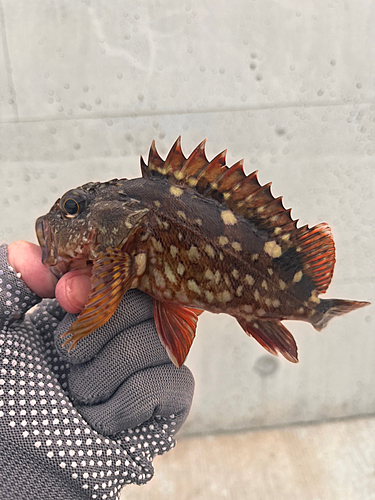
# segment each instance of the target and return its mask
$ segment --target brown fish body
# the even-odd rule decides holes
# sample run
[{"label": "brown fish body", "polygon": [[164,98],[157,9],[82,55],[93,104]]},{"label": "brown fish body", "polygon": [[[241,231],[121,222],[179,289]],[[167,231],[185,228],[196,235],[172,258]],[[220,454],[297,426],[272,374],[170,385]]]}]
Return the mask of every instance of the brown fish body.
[{"label": "brown fish body", "polygon": [[295,317],[306,319],[312,315],[315,309],[316,301],[310,301],[312,288],[305,283],[303,288],[299,287],[281,271],[275,258],[265,252],[264,247],[269,238],[266,232],[262,232],[248,226],[247,221],[242,217],[237,217],[236,226],[226,224],[222,215],[225,211],[216,200],[207,200],[190,189],[183,189],[176,201],[175,196],[168,192],[168,185],[162,185],[153,190],[154,198],[149,206],[150,211],[142,222],[143,226],[140,241],[137,246],[137,252],[146,254],[145,272],[136,287],[160,300],[177,303],[216,313],[225,312],[237,318],[263,317],[285,319]]},{"label": "brown fish body", "polygon": [[188,353],[195,334],[197,317],[203,309],[216,313],[224,312],[235,317],[248,335],[253,337],[273,354],[280,353],[291,361],[297,361],[297,348],[291,333],[280,323],[284,318],[308,321],[320,330],[332,318],[368,303],[335,299],[323,300],[317,296],[326,291],[332,276],[335,260],[335,249],[330,229],[325,223],[310,229],[306,226],[298,228],[279,199],[274,199],[268,186],[260,186],[255,173],[245,177],[241,161],[229,169],[225,164],[225,153],[208,162],[204,154],[204,142],[187,159],[183,156],[178,139],[165,161],[158,156],[153,145],[150,151],[148,167],[141,161],[143,178],[115,180],[103,184],[92,183],[67,193],[55,205],[47,216],[37,219],[37,232],[45,264],[64,273],[73,263],[82,258],[94,262],[92,292],[87,305],[70,330],[73,344],[109,319],[127,289],[137,288],[153,296],[156,326],[161,340],[173,361],[180,366]]}]

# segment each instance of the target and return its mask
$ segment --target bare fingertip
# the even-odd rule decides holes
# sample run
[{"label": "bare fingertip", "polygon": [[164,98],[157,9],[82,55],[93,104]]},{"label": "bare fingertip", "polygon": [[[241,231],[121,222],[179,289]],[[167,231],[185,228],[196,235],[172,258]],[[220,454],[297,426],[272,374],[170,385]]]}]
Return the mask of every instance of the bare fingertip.
[{"label": "bare fingertip", "polygon": [[90,277],[82,274],[75,274],[75,272],[71,272],[61,278],[56,287],[56,298],[63,309],[69,313],[76,314],[82,311],[87,301],[90,292],[91,284]]}]

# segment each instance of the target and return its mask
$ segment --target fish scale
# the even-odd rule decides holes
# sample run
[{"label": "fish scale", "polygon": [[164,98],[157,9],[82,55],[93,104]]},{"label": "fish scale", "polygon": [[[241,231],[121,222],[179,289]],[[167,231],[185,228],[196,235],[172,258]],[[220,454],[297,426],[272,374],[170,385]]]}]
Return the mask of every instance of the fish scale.
[{"label": "fish scale", "polygon": [[43,252],[43,262],[58,276],[85,263],[92,263],[91,291],[87,304],[67,333],[67,343],[73,348],[79,340],[104,324],[112,315],[126,291],[133,287],[152,295],[156,330],[172,361],[178,366],[182,366],[194,339],[198,317],[203,310],[233,315],[247,335],[254,338],[272,354],[281,354],[290,361],[298,362],[297,348],[294,338],[281,322],[285,319],[309,321],[318,331],[327,325],[330,319],[368,304],[364,302],[336,299],[323,299],[318,296],[326,291],[332,278],[335,261],[335,248],[330,228],[325,222],[312,228],[299,226],[291,217],[291,210],[284,208],[281,198],[273,198],[269,184],[260,185],[256,171],[247,176],[243,170],[243,159],[229,168],[225,164],[226,150],[209,162],[205,154],[205,141],[198,145],[188,158],[183,155],[179,137],[165,159],[160,158],[153,141],[147,165],[141,157],[142,179],[116,179],[103,183],[89,183],[65,193],[45,216],[38,218],[36,225],[37,236]]}]

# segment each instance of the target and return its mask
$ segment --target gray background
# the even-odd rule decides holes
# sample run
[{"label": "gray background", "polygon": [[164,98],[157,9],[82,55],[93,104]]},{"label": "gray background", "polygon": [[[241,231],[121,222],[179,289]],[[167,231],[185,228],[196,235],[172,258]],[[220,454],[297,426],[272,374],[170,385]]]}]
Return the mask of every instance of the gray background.
[{"label": "gray background", "polygon": [[[337,249],[336,273],[326,296],[364,300],[374,300],[375,126],[375,5],[371,0],[353,1],[242,0],[233,2],[203,0],[182,2],[164,1],[26,1],[0,0],[0,240],[10,242],[20,238],[35,241],[33,225],[36,217],[46,212],[63,191],[87,181],[140,175],[139,154],[146,156],[153,138],[162,157],[181,133],[184,153],[188,154],[205,137],[209,159],[227,147],[229,165],[243,157],[247,174],[258,168],[261,183],[272,181],[274,196],[284,195],[284,205],[293,208],[293,216],[310,225],[325,221],[331,225]],[[299,344],[300,363],[296,366],[267,354],[255,341],[249,340],[230,316],[205,314],[200,318],[197,337],[187,362],[196,377],[196,396],[190,416],[182,432],[189,434],[235,430],[375,412],[375,368],[374,305],[336,320],[319,334],[309,324],[286,322]]]}]

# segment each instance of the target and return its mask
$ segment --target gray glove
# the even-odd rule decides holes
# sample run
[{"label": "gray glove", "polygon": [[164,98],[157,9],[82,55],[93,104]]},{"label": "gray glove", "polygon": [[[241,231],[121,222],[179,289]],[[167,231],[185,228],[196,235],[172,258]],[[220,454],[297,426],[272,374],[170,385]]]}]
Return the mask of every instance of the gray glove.
[{"label": "gray glove", "polygon": [[115,314],[108,323],[79,342],[76,348],[69,353],[61,344],[60,334],[66,331],[75,317],[64,312],[54,300],[44,300],[31,312],[25,315],[26,311],[41,299],[31,292],[6,263],[6,247],[0,248],[0,500],[37,499],[72,500],[118,498],[122,487],[128,483],[142,484],[152,479],[153,471],[152,459],[155,455],[164,453],[174,446],[173,436],[186,418],[190,408],[194,386],[193,376],[185,366],[179,369],[172,365],[158,339],[152,317],[151,298],[136,290],[128,292]]},{"label": "gray glove", "polygon": [[69,353],[68,346],[62,347],[67,337],[60,338],[76,319],[75,315],[66,314],[55,332],[55,342],[61,357],[71,365],[68,374],[69,394],[80,414],[89,422],[91,426],[103,435],[115,435],[125,429],[139,425],[156,415],[167,418],[174,413],[173,427],[177,432],[186,418],[190,408],[194,386],[192,376],[187,367],[176,368],[170,361],[165,349],[160,343],[154,323],[152,301],[151,297],[137,290],[130,290],[120,304],[112,318],[103,326],[82,340]]}]

